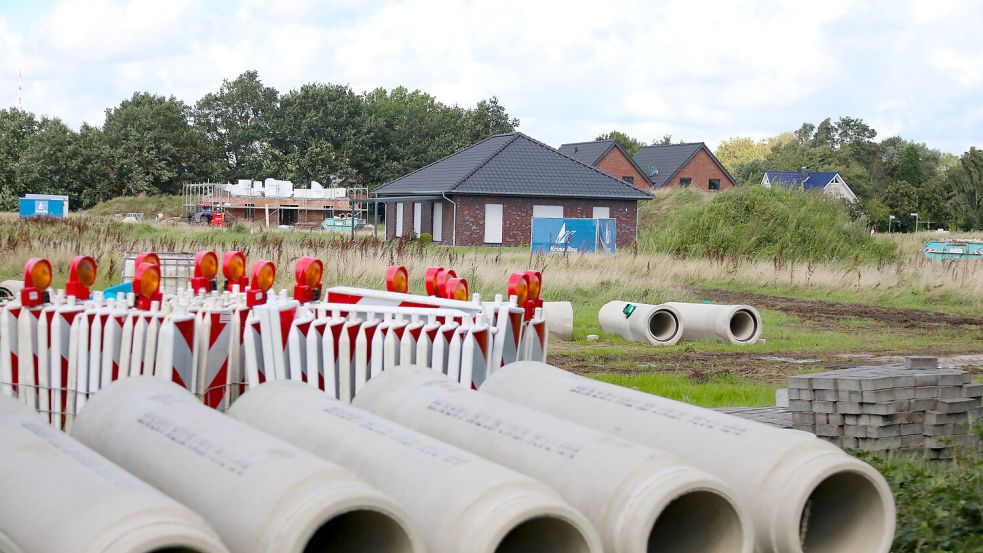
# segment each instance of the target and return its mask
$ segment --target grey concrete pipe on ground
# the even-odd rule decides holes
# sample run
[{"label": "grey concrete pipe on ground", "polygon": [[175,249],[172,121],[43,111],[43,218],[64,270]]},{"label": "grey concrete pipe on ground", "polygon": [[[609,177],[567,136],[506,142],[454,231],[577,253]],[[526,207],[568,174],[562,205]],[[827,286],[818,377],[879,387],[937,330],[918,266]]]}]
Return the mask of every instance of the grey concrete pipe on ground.
[{"label": "grey concrete pipe on ground", "polygon": [[228,553],[215,531],[199,516],[77,441],[52,427],[16,399],[0,396],[0,442],[4,451],[0,456],[0,551],[12,553],[147,553],[165,551],[182,551],[188,553]]},{"label": "grey concrete pipe on ground", "polygon": [[584,516],[569,506],[552,490],[540,482],[371,413],[340,402],[320,391],[298,382],[283,381],[263,384],[249,391],[232,405],[229,415],[351,470],[389,495],[402,506],[425,540],[431,553],[601,553],[599,537]]},{"label": "grey concrete pipe on ground", "polygon": [[746,305],[732,305],[668,302],[663,305],[674,308],[680,315],[683,322],[682,339],[687,341],[696,340],[709,340],[741,345],[752,345],[760,339],[762,331],[762,320],[759,312],[753,307]]},{"label": "grey concrete pipe on ground", "polygon": [[621,336],[627,340],[654,345],[674,345],[682,338],[685,324],[678,310],[666,304],[656,305],[619,301],[606,302],[599,311],[598,320],[603,330]]},{"label": "grey concrete pipe on ground", "polygon": [[369,553],[417,553],[426,549],[400,509],[382,493],[348,471],[203,405],[194,395],[177,385],[156,377],[131,377],[114,382],[94,396],[77,418],[71,434],[145,481],[196,511],[211,523],[234,553],[298,552]]},{"label": "grey concrete pipe on ground", "polygon": [[481,386],[481,393],[507,400],[576,422],[619,437],[663,448],[718,476],[735,489],[754,521],[758,553],[888,553],[893,539],[896,512],[891,490],[882,475],[869,465],[806,432],[779,429],[699,407],[585,378],[542,363],[517,361],[498,370]]},{"label": "grey concrete pipe on ground", "polygon": [[747,519],[735,506],[730,490],[714,477],[669,454],[581,426],[471,390],[435,372],[417,367],[405,366],[393,368],[372,379],[356,396],[353,404],[546,482],[591,521],[599,532],[606,553],[672,552],[677,553],[715,553],[750,552],[753,540]]}]

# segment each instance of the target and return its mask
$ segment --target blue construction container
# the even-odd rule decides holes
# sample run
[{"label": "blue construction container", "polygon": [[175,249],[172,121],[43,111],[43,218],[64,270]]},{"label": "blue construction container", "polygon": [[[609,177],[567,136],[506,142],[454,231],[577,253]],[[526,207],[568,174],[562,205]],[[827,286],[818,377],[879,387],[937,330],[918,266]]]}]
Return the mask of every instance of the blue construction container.
[{"label": "blue construction container", "polygon": [[23,198],[19,198],[19,213],[21,218],[44,217],[63,218],[68,214],[69,208],[69,196],[59,195],[28,194]]}]

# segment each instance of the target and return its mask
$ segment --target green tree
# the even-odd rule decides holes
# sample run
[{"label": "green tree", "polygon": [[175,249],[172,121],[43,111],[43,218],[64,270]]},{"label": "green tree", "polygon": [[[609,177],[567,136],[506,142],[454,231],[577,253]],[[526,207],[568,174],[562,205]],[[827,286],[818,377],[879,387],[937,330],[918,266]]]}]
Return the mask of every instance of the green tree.
[{"label": "green tree", "polygon": [[889,207],[879,200],[873,199],[865,203],[864,206],[869,224],[874,225],[879,232],[883,232],[887,230],[888,224],[888,218],[891,213]]},{"label": "green tree", "polygon": [[[770,152],[770,147],[767,141],[756,141],[748,137],[736,137],[721,141],[714,154],[722,164],[743,184],[753,184],[738,177],[738,173],[746,173],[748,177],[753,177],[753,173],[756,173],[756,165],[762,165]],[[757,182],[761,180],[759,175]]]},{"label": "green tree", "polygon": [[897,169],[894,174],[895,180],[904,181],[916,185],[920,185],[924,180],[919,148],[914,144],[909,144],[902,150]]},{"label": "green tree", "polygon": [[625,150],[628,155],[633,157],[645,144],[641,141],[622,132],[617,130],[613,130],[607,133],[599,135],[595,140],[612,140],[616,142]]},{"label": "green tree", "polygon": [[39,123],[39,130],[25,141],[23,152],[15,166],[17,188],[22,192],[49,194],[69,194],[71,205],[87,207],[86,184],[80,181],[82,165],[82,161],[78,135],[58,119],[43,118]]},{"label": "green tree", "polygon": [[837,130],[832,123],[830,118],[827,117],[817,126],[811,142],[814,146],[834,148],[838,145],[836,140],[837,134]]},{"label": "green tree", "polygon": [[207,94],[198,101],[193,112],[194,124],[205,133],[220,153],[227,166],[222,172],[223,180],[233,180],[240,177],[257,178],[264,176],[262,152],[269,147],[271,136],[270,120],[277,108],[279,97],[277,90],[262,83],[257,72],[251,70],[243,73],[232,81],[224,80],[218,92]]},{"label": "green tree", "polygon": [[167,98],[147,93],[135,93],[131,98],[122,102],[118,107],[107,110],[102,139],[113,157],[112,164],[118,195],[177,193],[181,183],[214,177],[214,167],[208,155],[208,143],[204,134],[189,124],[189,108],[174,97]]},{"label": "green tree", "polygon": [[0,110],[0,210],[14,210],[17,206],[17,199],[23,192],[16,181],[16,166],[25,148],[28,139],[38,132],[39,124],[33,114],[17,108]]},{"label": "green tree", "polygon": [[945,184],[951,194],[949,208],[955,225],[964,230],[983,230],[983,150],[972,148],[960,158],[960,165],[949,171],[945,179]]},{"label": "green tree", "polygon": [[469,144],[477,142],[493,135],[513,132],[520,124],[519,119],[510,117],[505,108],[499,102],[495,96],[487,100],[480,100],[474,108],[467,110],[464,114],[464,132],[466,140]]},{"label": "green tree", "polygon": [[895,221],[892,226],[892,230],[913,230],[915,219],[910,214],[918,211],[919,203],[918,188],[905,181],[896,181],[887,188],[881,200],[889,208],[889,214],[895,216]]}]

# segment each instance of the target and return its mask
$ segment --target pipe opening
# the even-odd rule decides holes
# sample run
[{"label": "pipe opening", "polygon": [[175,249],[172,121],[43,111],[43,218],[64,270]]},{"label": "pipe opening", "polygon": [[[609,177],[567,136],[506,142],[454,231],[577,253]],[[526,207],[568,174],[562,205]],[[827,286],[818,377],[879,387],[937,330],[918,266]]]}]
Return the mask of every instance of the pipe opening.
[{"label": "pipe opening", "polygon": [[304,553],[412,553],[413,549],[411,541],[404,528],[394,519],[380,512],[365,510],[357,510],[338,515],[327,522],[316,531],[304,549]]},{"label": "pipe opening", "polygon": [[751,340],[757,332],[757,321],[753,314],[745,310],[739,310],[731,317],[729,328],[731,334],[737,341],[744,342]]},{"label": "pipe opening", "polygon": [[164,547],[166,548],[155,549],[147,553],[203,553],[196,549],[191,548],[187,547]]},{"label": "pipe opening", "polygon": [[878,551],[887,538],[885,532],[888,526],[886,507],[874,483],[862,474],[851,472],[841,472],[825,479],[815,488],[807,501],[801,517],[800,536],[803,551],[810,553],[840,553],[846,551]]},{"label": "pipe opening", "polygon": [[744,542],[744,530],[739,516],[735,508],[728,500],[714,492],[706,491],[696,491],[681,496],[673,500],[662,512],[656,520],[648,539],[647,552],[700,553],[727,553],[742,550]]},{"label": "pipe opening", "polygon": [[570,523],[560,519],[551,517],[538,517],[526,521],[513,528],[503,539],[497,547],[494,553],[589,553],[590,549],[586,539],[578,529]]},{"label": "pipe opening", "polygon": [[648,329],[651,336],[656,340],[660,342],[666,342],[671,340],[677,334],[679,327],[679,323],[677,317],[670,311],[661,309],[659,310],[654,310],[648,321]]}]

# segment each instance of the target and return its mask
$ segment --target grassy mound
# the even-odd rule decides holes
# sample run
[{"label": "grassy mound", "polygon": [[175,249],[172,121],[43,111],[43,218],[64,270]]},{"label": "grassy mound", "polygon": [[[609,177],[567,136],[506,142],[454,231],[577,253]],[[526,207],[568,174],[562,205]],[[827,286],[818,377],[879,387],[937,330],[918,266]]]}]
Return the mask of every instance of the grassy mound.
[{"label": "grassy mound", "polygon": [[665,227],[673,214],[689,207],[705,205],[714,197],[713,193],[691,188],[684,188],[675,187],[671,188],[658,190],[653,193],[654,199],[650,201],[639,203],[638,222],[639,228]]},{"label": "grassy mound", "polygon": [[128,213],[142,213],[147,219],[153,219],[159,213],[163,213],[167,217],[177,217],[183,215],[182,198],[178,195],[171,195],[151,196],[142,195],[138,196],[130,196],[118,197],[96,205],[87,211],[88,214],[110,216]]},{"label": "grassy mound", "polygon": [[718,194],[706,203],[693,202],[673,212],[663,225],[641,226],[639,234],[640,247],[645,251],[660,251],[688,257],[759,259],[810,261],[885,261],[896,257],[896,245],[872,238],[864,225],[851,219],[847,207],[821,193],[773,189],[754,186],[729,190]]}]

